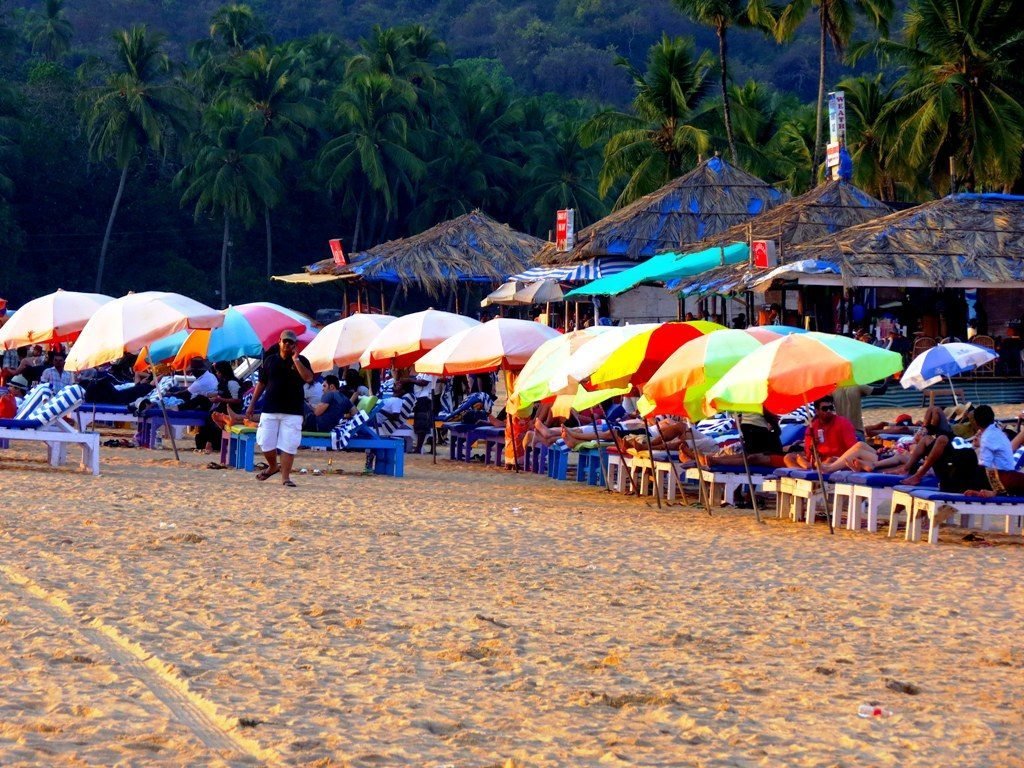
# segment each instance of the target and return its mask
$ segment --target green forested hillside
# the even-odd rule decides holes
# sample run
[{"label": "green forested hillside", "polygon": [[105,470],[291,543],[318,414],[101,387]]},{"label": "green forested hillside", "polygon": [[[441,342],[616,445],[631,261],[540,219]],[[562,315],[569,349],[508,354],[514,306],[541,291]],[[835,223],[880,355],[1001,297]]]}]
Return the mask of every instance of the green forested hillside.
[{"label": "green forested hillside", "polygon": [[[579,228],[665,184],[714,152],[796,195],[820,180],[828,128],[818,109],[818,86],[847,92],[847,142],[854,183],[879,198],[913,202],[959,189],[1020,191],[1024,114],[1024,21],[1015,0],[910,0],[904,16],[892,0],[796,0],[767,7],[758,0],[640,0],[628,8],[597,0],[548,3],[410,1],[384,6],[366,0],[233,3],[120,0],[0,0],[0,296],[15,304],[56,287],[109,291],[173,288],[214,304],[270,297],[311,308],[338,296],[268,284],[268,275],[290,272],[328,256],[327,239],[340,236],[350,254],[478,208],[522,231],[545,237],[558,208],[573,207]],[[819,29],[827,33],[826,70],[818,77]],[[730,41],[724,58],[715,29]]]},{"label": "green forested hillside", "polygon": [[[612,65],[614,52],[639,62],[662,33],[693,36],[700,47],[714,49],[717,44],[713,31],[690,22],[667,0],[635,0],[629,4],[600,0],[470,0],[412,0],[393,2],[374,0],[259,0],[248,4],[265,19],[276,40],[282,41],[326,32],[352,42],[367,35],[374,25],[424,24],[446,42],[453,55],[462,58],[478,57],[499,59],[517,84],[527,90],[585,97],[622,105],[631,98],[629,79]],[[171,52],[182,57],[190,44],[207,34],[210,17],[222,3],[212,0],[70,0],[65,10],[75,29],[74,47],[81,53],[105,50],[112,31],[132,23],[145,23],[168,34]],[[817,55],[813,28],[784,48],[755,32],[737,32],[735,78],[739,81],[752,77],[807,98],[813,97],[817,74]],[[11,6],[22,11],[40,6],[39,0],[16,0]]]}]

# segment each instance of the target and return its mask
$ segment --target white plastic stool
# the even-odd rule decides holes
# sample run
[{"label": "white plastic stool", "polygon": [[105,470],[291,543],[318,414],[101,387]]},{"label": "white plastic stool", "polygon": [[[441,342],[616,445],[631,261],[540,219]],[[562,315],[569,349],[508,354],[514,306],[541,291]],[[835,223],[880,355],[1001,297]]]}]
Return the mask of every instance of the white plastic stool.
[{"label": "white plastic stool", "polygon": [[854,488],[853,484],[837,482],[833,486],[832,522],[834,530],[840,528],[842,519],[846,517],[847,528],[853,529],[851,522],[855,515],[853,498]]}]

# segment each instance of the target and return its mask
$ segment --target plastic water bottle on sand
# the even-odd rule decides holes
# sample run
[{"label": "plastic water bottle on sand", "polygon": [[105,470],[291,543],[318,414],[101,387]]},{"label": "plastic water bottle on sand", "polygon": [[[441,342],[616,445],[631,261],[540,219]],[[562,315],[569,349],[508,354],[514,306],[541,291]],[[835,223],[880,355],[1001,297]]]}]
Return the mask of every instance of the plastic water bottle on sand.
[{"label": "plastic water bottle on sand", "polygon": [[878,705],[867,704],[863,704],[859,706],[857,713],[859,717],[864,718],[888,717],[893,714],[891,710],[885,708]]}]

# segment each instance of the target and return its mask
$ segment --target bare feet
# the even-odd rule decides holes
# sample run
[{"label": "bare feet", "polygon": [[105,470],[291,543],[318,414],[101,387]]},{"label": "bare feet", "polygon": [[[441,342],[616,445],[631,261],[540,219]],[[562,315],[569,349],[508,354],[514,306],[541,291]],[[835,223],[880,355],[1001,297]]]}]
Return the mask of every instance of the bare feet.
[{"label": "bare feet", "polygon": [[989,490],[966,490],[963,495],[968,497],[987,498],[992,498],[997,495],[995,491]]}]

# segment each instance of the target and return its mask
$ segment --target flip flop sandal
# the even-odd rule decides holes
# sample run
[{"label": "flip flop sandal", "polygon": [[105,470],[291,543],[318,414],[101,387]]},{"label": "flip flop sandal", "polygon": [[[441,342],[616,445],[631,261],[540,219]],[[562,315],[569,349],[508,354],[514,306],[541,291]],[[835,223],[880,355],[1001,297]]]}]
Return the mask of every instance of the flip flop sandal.
[{"label": "flip flop sandal", "polygon": [[297,487],[295,483],[289,479],[290,480],[286,480],[282,481],[282,485],[286,487],[290,487],[292,488]]},{"label": "flip flop sandal", "polygon": [[262,470],[256,476],[257,481],[265,481],[270,477],[280,472],[280,469],[275,469],[272,473],[267,469]]},{"label": "flip flop sandal", "polygon": [[226,465],[220,464],[221,463],[211,461],[207,465],[207,469],[217,470],[226,469]]}]

